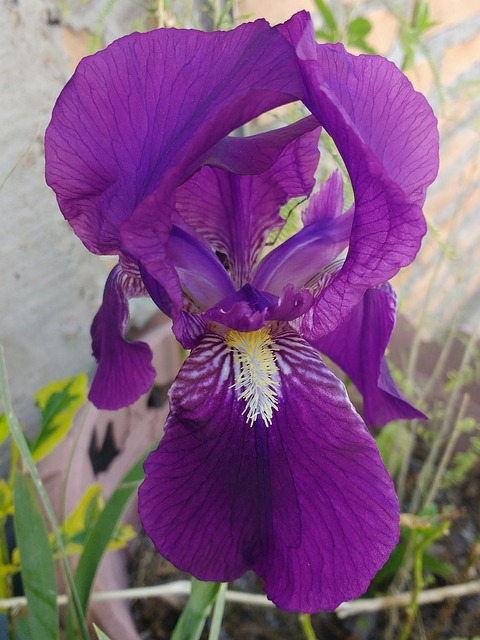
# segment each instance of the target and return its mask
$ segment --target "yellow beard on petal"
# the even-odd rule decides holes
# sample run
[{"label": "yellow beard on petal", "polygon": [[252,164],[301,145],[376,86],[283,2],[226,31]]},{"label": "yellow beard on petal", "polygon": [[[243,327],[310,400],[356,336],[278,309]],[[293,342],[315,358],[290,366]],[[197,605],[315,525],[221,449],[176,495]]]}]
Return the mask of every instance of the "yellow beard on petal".
[{"label": "yellow beard on petal", "polygon": [[229,330],[225,339],[228,349],[232,351],[234,360],[235,382],[233,387],[239,394],[239,398],[245,401],[246,405],[243,413],[247,413],[247,424],[253,425],[258,417],[261,416],[266,426],[271,426],[273,411],[278,409],[277,389],[279,385],[274,343],[266,326],[256,331],[248,332],[241,332],[234,330]]}]

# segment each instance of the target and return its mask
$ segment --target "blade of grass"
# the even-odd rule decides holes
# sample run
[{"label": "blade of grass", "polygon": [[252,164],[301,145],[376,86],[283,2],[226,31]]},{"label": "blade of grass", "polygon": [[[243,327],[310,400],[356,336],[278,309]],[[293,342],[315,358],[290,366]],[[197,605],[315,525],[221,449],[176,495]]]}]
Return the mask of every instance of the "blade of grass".
[{"label": "blade of grass", "polygon": [[82,640],[90,640],[85,618],[84,618],[73,577],[66,553],[56,517],[48,495],[39,475],[23,432],[14,412],[10,396],[7,378],[3,348],[0,344],[0,397],[13,439],[17,446],[20,455],[34,483],[51,526],[59,553],[64,574],[69,590],[75,613],[76,621]]},{"label": "blade of grass", "polygon": [[38,504],[33,485],[30,479],[23,475],[18,469],[15,471],[14,492],[15,517],[14,521],[16,538],[20,555],[22,583],[28,603],[28,625],[31,638],[48,638],[54,640],[59,638],[59,616],[57,602],[57,588],[54,561],[52,552],[44,519]]}]

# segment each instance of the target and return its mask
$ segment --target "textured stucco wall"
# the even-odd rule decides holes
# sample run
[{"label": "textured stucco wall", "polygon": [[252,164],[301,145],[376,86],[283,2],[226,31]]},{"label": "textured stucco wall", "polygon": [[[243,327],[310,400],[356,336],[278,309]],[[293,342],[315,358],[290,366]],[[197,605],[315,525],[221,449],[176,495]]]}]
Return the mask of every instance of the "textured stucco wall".
[{"label": "textured stucco wall", "polygon": [[59,213],[55,200],[44,180],[43,135],[54,102],[69,73],[66,57],[55,25],[50,24],[55,14],[52,4],[39,0],[0,2],[0,136],[2,152],[0,158],[0,180],[6,180],[0,192],[0,217],[1,239],[0,266],[0,340],[4,346],[13,399],[20,419],[30,427],[36,422],[32,399],[33,391],[52,380],[90,367],[89,323],[99,301],[105,270],[97,258],[89,255],[75,238]]}]

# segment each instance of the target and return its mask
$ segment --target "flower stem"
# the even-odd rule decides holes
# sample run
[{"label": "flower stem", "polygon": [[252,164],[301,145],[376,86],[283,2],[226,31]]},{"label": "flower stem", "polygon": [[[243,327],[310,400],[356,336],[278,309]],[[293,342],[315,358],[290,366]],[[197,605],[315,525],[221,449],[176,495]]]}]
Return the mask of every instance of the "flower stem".
[{"label": "flower stem", "polygon": [[299,614],[298,617],[304,636],[306,640],[316,640],[316,636],[313,627],[311,623],[311,616],[308,614]]},{"label": "flower stem", "polygon": [[199,640],[203,630],[204,626],[220,588],[221,583],[199,581],[192,577],[192,587],[190,596],[171,636],[171,640]]},{"label": "flower stem", "polygon": [[223,617],[225,606],[225,599],[228,583],[222,583],[218,592],[215,602],[215,604],[212,616],[211,625],[209,635],[209,640],[218,640],[220,635]]}]

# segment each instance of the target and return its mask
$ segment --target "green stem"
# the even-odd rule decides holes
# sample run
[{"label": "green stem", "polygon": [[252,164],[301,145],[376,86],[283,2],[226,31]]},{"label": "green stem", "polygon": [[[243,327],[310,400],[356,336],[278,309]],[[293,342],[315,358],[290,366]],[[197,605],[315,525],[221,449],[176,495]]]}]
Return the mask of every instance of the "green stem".
[{"label": "green stem", "polygon": [[419,595],[423,586],[423,556],[424,546],[419,544],[420,545],[416,545],[414,557],[413,586],[411,601],[408,610],[407,619],[403,625],[399,636],[399,640],[407,640],[410,638],[417,611],[418,611],[418,601]]},{"label": "green stem", "polygon": [[75,612],[81,639],[89,640],[89,633],[80,603],[74,581],[57,520],[48,495],[40,477],[21,427],[14,412],[9,392],[3,348],[0,344],[0,399],[3,404],[5,413],[12,437],[16,444],[23,461],[31,476],[42,502],[53,532],[57,546],[61,556],[62,566],[66,581],[69,587],[70,596]]},{"label": "green stem", "polygon": [[175,627],[171,640],[199,640],[203,630],[204,626],[220,588],[221,583],[211,582],[202,582],[192,577],[192,587],[190,596],[182,613]]},{"label": "green stem", "polygon": [[209,635],[209,640],[218,640],[220,635],[225,606],[225,599],[228,583],[222,583],[218,592],[216,599],[212,617],[210,630]]},{"label": "green stem", "polygon": [[306,640],[316,640],[316,636],[313,627],[311,623],[311,616],[308,614],[299,614],[298,617],[302,630]]}]

